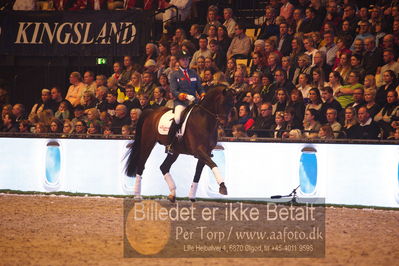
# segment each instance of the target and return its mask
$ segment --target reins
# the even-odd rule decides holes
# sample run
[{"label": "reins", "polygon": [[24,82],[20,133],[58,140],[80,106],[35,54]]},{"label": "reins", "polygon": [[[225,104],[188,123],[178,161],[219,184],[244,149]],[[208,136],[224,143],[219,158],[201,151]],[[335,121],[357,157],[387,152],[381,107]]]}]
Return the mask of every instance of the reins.
[{"label": "reins", "polygon": [[195,106],[197,106],[201,109],[203,110],[212,117],[216,121],[215,126],[213,130],[216,130],[219,124],[221,124],[221,121],[219,115],[212,112],[203,106],[199,104],[195,104]]},{"label": "reins", "polygon": [[201,109],[205,111],[209,114],[216,120],[219,122],[220,120],[219,115],[212,112],[205,107],[199,104],[197,104],[195,105],[201,108]]},{"label": "reins", "polygon": [[216,126],[221,123],[221,120],[223,120],[223,116],[217,113],[214,113],[207,108],[202,105],[201,103],[202,103],[204,99],[201,99],[199,103],[195,104],[195,106],[197,106],[201,109],[203,110],[208,114],[214,119],[215,119],[217,123]]}]

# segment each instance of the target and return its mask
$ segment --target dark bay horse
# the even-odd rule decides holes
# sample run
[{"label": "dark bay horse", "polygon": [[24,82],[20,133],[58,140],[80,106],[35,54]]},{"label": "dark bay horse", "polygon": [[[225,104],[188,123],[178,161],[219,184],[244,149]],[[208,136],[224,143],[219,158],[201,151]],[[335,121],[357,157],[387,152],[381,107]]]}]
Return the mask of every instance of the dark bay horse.
[{"label": "dark bay horse", "polygon": [[[169,170],[180,154],[192,155],[198,159],[194,178],[189,195],[190,200],[194,201],[198,183],[204,166],[206,165],[210,167],[219,185],[219,193],[227,195],[227,190],[217,165],[211,160],[211,153],[217,143],[217,129],[220,119],[226,119],[228,114],[233,106],[234,100],[234,91],[221,84],[210,89],[203,99],[197,104],[192,105],[186,108],[185,112],[192,110],[187,122],[184,134],[180,140],[174,141],[173,154],[168,154],[160,168],[168,185],[170,192],[168,199],[173,202],[175,201],[176,187]],[[153,148],[157,142],[163,145],[168,145],[168,135],[162,135],[158,133],[158,126],[161,116],[171,109],[164,107],[153,110],[147,110],[142,113],[137,124],[135,141],[131,146],[127,154],[128,158],[126,164],[126,174],[131,177],[136,176],[136,180],[134,188],[134,193],[136,198],[140,198],[141,190],[141,181],[146,162]]]}]

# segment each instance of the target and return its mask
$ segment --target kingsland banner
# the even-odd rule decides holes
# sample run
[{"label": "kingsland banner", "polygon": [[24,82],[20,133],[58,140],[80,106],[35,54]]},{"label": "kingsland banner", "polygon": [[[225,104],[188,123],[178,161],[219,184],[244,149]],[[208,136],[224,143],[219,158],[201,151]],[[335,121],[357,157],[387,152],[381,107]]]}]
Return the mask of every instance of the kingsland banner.
[{"label": "kingsland banner", "polygon": [[126,55],[138,56],[140,51],[140,45],[147,34],[143,34],[145,19],[144,13],[137,11],[99,11],[29,12],[24,11],[20,12],[0,12],[0,53],[4,55],[35,56],[118,56]]}]

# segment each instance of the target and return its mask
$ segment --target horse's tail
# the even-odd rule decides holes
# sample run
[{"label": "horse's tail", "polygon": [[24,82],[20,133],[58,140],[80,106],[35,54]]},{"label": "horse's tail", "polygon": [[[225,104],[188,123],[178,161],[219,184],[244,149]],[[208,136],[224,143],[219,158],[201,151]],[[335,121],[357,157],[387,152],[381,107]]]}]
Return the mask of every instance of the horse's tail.
[{"label": "horse's tail", "polygon": [[138,121],[136,126],[136,130],[135,139],[133,144],[129,145],[129,149],[125,156],[126,157],[128,157],[125,167],[125,172],[127,176],[131,176],[132,177],[136,175],[137,165],[139,159],[140,151],[140,146],[142,134],[142,130],[144,122],[147,116],[151,113],[152,113],[152,109],[146,109],[141,115]]}]

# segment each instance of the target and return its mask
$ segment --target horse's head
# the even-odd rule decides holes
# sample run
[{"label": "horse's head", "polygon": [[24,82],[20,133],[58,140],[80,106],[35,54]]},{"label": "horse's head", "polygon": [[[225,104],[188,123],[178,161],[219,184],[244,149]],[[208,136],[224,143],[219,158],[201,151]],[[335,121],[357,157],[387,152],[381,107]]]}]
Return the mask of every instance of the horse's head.
[{"label": "horse's head", "polygon": [[234,106],[236,95],[236,91],[230,88],[226,87],[227,88],[224,88],[222,92],[224,97],[222,105],[224,109],[224,112],[226,115],[231,112],[231,110]]},{"label": "horse's head", "polygon": [[217,85],[211,88],[207,93],[204,99],[201,104],[206,108],[212,112],[218,117],[226,121],[227,116],[230,112],[234,105],[235,95],[235,90],[231,89],[224,85]]}]

